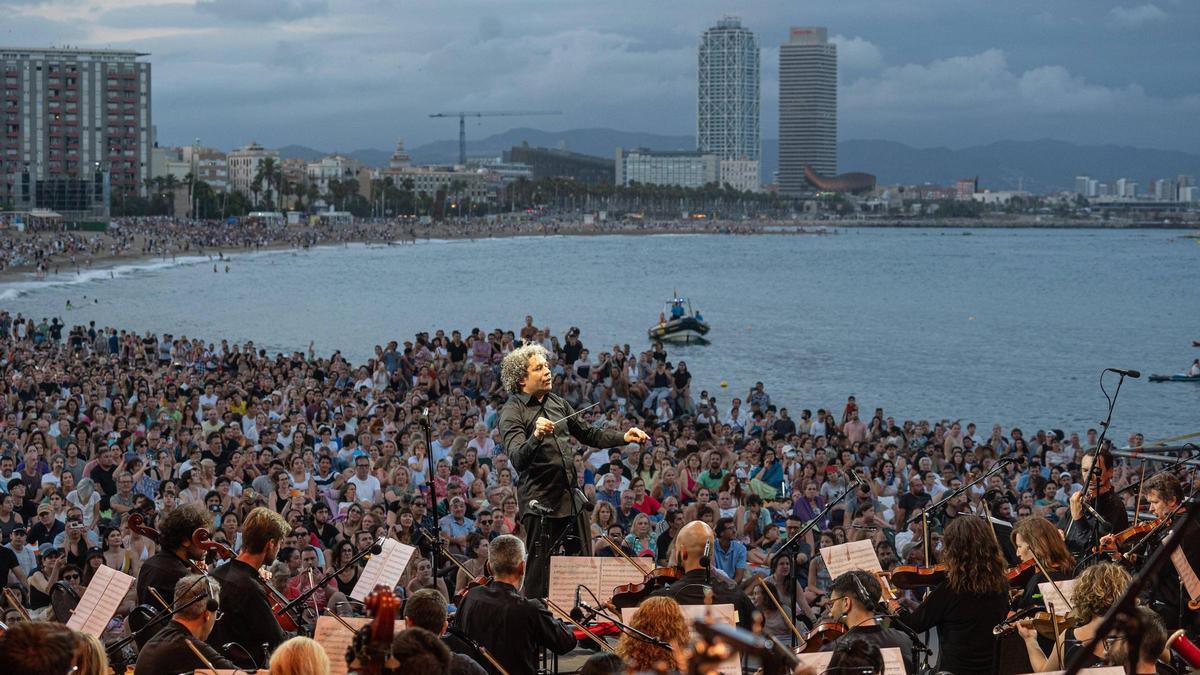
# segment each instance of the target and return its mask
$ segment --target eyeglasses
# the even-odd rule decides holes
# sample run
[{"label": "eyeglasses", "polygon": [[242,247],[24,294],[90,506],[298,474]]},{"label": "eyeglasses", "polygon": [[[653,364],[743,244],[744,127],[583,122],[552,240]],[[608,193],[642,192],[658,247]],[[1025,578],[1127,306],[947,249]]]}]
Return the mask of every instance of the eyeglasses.
[{"label": "eyeglasses", "polygon": [[80,575],[76,574],[69,574],[63,576],[63,579],[68,581],[73,580],[78,580],[80,579]]}]

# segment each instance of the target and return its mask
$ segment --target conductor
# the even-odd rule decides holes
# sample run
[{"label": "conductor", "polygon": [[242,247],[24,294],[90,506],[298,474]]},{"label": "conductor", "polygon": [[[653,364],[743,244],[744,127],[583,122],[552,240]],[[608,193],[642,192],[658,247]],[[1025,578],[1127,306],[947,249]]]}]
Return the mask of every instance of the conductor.
[{"label": "conductor", "polygon": [[550,556],[560,549],[567,555],[591,556],[591,540],[587,514],[588,502],[579,485],[567,434],[590,447],[603,448],[647,441],[648,435],[635,426],[623,432],[596,428],[584,423],[567,401],[551,392],[552,376],[547,360],[547,352],[541,345],[532,344],[516,349],[504,358],[501,367],[501,383],[510,395],[499,415],[499,426],[504,447],[521,478],[518,491],[521,523],[527,535],[529,550],[523,591],[528,598],[544,598],[548,592]]}]

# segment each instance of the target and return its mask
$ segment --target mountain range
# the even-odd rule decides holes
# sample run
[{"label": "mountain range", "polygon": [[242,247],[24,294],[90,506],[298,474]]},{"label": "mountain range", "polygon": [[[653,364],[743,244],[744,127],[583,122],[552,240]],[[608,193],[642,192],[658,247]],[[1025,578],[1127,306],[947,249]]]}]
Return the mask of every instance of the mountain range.
[{"label": "mountain range", "polygon": [[[1105,182],[1124,177],[1137,181],[1145,191],[1151,179],[1200,174],[1200,154],[1114,145],[1080,145],[1058,140],[1003,141],[958,149],[942,147],[918,148],[894,141],[868,139],[843,141],[838,144],[838,165],[841,172],[860,171],[876,174],[879,184],[951,184],[959,178],[978,176],[981,189],[1008,190],[1021,188],[1036,193],[1073,189],[1076,175],[1087,175]],[[579,153],[612,158],[616,148],[643,147],[658,150],[694,150],[695,136],[653,134],[600,128],[547,131],[522,127],[467,142],[468,157],[498,157],[507,149],[525,142],[532,146],[563,148]],[[440,140],[407,149],[415,164],[452,164],[458,159],[458,144],[455,140]],[[386,166],[392,150],[364,149],[343,153],[373,168]],[[772,177],[778,166],[778,141],[763,139],[762,176]],[[330,153],[299,145],[279,147],[281,157],[314,161]]]}]

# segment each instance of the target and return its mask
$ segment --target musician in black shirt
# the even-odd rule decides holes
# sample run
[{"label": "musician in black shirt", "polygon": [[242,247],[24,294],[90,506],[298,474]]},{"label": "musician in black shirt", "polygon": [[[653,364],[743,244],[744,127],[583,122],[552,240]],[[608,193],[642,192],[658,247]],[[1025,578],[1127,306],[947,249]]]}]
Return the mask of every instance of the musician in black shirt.
[{"label": "musician in black shirt", "polygon": [[965,515],[954,519],[946,526],[943,536],[942,562],[947,566],[947,580],[932,589],[920,606],[903,620],[917,634],[937,627],[940,650],[937,669],[961,675],[983,675],[991,672],[994,641],[993,628],[1005,618],[1008,610],[1008,585],[1004,559],[987,523],[980,517]]},{"label": "musician in black shirt", "polygon": [[510,397],[499,414],[499,425],[504,449],[521,477],[519,492],[522,524],[531,548],[524,591],[528,597],[543,597],[547,594],[549,558],[560,542],[567,555],[591,556],[591,535],[587,516],[588,502],[578,483],[573,451],[566,440],[568,435],[589,446],[601,448],[647,441],[649,436],[635,426],[624,432],[596,428],[583,422],[568,402],[551,392],[552,378],[545,349],[535,344],[522,347],[510,353],[501,364],[501,380]]},{"label": "musician in black shirt", "polygon": [[[1098,543],[1101,536],[1122,531],[1129,527],[1129,521],[1125,506],[1115,492],[1112,485],[1114,459],[1106,449],[1098,453],[1099,461],[1095,475],[1090,472],[1093,455],[1085,455],[1080,462],[1081,475],[1085,481],[1091,476],[1090,486],[1069,496],[1070,517],[1068,521],[1066,541],[1072,553],[1081,558]],[[1085,499],[1092,508],[1088,509],[1084,503]]]},{"label": "musician in black shirt", "polygon": [[689,523],[682,528],[676,538],[676,553],[684,573],[681,578],[671,583],[668,587],[656,591],[651,595],[670,597],[681,605],[701,605],[706,603],[709,591],[711,591],[713,604],[733,604],[738,614],[738,625],[748,630],[753,628],[756,609],[752,601],[737,585],[711,570],[712,554],[715,545],[713,532],[705,522],[697,520]]},{"label": "musician in black shirt", "polygon": [[[540,601],[527,598],[519,591],[526,568],[524,543],[513,535],[502,535],[491,542],[488,561],[494,578],[491,583],[471,589],[459,607],[456,621],[458,630],[488,650],[510,675],[533,675],[537,670],[537,655],[543,647],[557,654],[566,654],[576,647],[577,642],[571,629],[555,618]],[[498,675],[498,671],[486,661],[481,664],[491,675]]]},{"label": "musician in black shirt", "polygon": [[[236,666],[224,657],[205,642],[221,612],[218,599],[219,587],[211,578],[198,575],[189,575],[180,579],[172,596],[174,608],[183,608],[147,643],[139,651],[135,668],[136,672],[157,673],[179,673],[203,668],[232,669]],[[196,650],[204,657],[203,661],[197,656]]]},{"label": "musician in black shirt", "polygon": [[243,524],[243,543],[241,551],[236,558],[221,566],[212,574],[220,583],[220,601],[224,616],[217,621],[207,642],[218,648],[232,642],[239,643],[247,653],[243,654],[240,649],[233,660],[241,668],[253,667],[249,654],[262,654],[259,663],[265,663],[271,652],[289,637],[280,626],[272,610],[265,585],[258,573],[266,560],[274,560],[278,554],[280,543],[290,530],[282,516],[264,507],[257,507],[248,514]]},{"label": "musician in black shirt", "polygon": [[881,648],[894,647],[900,648],[907,672],[915,675],[918,671],[914,658],[913,642],[909,636],[894,628],[883,626],[876,612],[882,598],[882,589],[875,576],[859,569],[841,574],[831,582],[829,596],[829,613],[836,620],[847,626],[847,632],[832,642],[825,645],[821,651],[831,651],[841,645],[860,639]]},{"label": "musician in black shirt", "polygon": [[193,543],[192,535],[198,528],[210,529],[213,523],[212,514],[197,503],[181,505],[170,512],[159,524],[159,551],[144,562],[137,579],[137,604],[160,606],[149,590],[154,589],[166,600],[173,596],[177,581],[195,571],[189,561],[202,561],[206,552]]}]

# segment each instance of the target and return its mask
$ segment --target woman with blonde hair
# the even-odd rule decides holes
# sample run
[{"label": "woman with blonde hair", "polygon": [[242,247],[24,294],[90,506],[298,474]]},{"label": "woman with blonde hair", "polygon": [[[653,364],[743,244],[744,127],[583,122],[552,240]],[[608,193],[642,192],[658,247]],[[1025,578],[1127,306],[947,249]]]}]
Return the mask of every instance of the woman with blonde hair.
[{"label": "woman with blonde hair", "polygon": [[651,597],[643,601],[631,618],[630,625],[646,634],[672,644],[672,651],[652,645],[623,633],[616,647],[617,654],[622,658],[629,669],[636,672],[659,670],[658,663],[667,663],[666,670],[685,670],[686,666],[683,656],[684,648],[689,642],[689,632],[687,622],[677,602],[670,597]]},{"label": "woman with blonde hair", "polygon": [[[1087,568],[1078,577],[1070,598],[1075,627],[1067,630],[1063,635],[1063,655],[1059,654],[1059,647],[1055,645],[1048,656],[1043,653],[1037,641],[1038,632],[1026,622],[1018,623],[1018,630],[1025,643],[1034,672],[1040,672],[1061,670],[1064,663],[1071,663],[1086,642],[1090,641],[1112,604],[1123,595],[1131,580],[1129,573],[1114,563],[1101,563]],[[1102,640],[1092,653],[1085,656],[1083,667],[1088,668],[1103,664],[1105,656],[1104,645]]]},{"label": "woman with blonde hair", "polygon": [[328,675],[331,671],[331,665],[324,648],[312,639],[306,637],[298,636],[290,639],[279,645],[270,658],[270,675]]},{"label": "woman with blonde hair", "polygon": [[77,647],[72,664],[77,669],[73,671],[79,675],[109,675],[109,665],[105,648],[97,638],[88,634],[80,632],[74,632],[77,640]]}]

